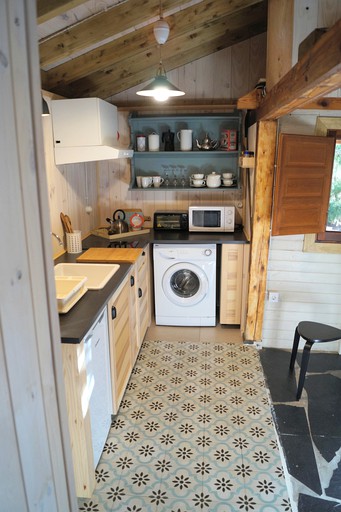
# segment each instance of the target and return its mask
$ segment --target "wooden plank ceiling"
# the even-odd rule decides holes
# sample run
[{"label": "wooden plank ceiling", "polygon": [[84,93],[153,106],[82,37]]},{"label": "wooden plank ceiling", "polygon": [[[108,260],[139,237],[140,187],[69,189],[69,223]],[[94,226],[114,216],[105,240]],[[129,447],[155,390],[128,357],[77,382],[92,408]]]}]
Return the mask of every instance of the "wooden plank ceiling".
[{"label": "wooden plank ceiling", "polygon": [[56,93],[68,98],[79,97],[99,97],[104,99],[149,80],[155,76],[160,58],[160,51],[153,34],[153,25],[159,19],[161,11],[170,28],[169,40],[161,47],[162,59],[166,70],[172,70],[266,31],[267,27],[267,0],[163,0],[160,7],[160,0],[115,0],[83,2],[79,0],[37,0],[39,45],[42,85],[43,89]]}]

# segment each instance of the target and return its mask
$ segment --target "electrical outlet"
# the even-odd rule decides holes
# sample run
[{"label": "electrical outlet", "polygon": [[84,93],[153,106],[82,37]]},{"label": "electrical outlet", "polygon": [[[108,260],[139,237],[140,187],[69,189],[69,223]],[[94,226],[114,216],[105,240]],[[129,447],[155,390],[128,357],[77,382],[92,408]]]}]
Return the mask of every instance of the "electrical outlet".
[{"label": "electrical outlet", "polygon": [[279,302],[279,293],[277,292],[269,292],[268,294],[268,298],[269,302],[275,303]]}]

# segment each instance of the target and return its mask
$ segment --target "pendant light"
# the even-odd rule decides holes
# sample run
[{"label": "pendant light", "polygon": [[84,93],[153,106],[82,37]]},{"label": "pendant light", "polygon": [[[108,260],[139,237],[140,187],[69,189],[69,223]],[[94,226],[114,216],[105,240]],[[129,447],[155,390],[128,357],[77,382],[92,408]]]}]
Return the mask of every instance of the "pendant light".
[{"label": "pendant light", "polygon": [[160,20],[156,22],[153,29],[155,38],[160,48],[160,60],[158,69],[155,77],[153,81],[141,90],[136,93],[136,94],[141,96],[152,97],[157,101],[165,101],[172,97],[181,96],[186,94],[168,81],[162,61],[161,50],[161,46],[167,41],[169,34],[169,24],[163,19],[162,15],[161,0],[160,1]]}]

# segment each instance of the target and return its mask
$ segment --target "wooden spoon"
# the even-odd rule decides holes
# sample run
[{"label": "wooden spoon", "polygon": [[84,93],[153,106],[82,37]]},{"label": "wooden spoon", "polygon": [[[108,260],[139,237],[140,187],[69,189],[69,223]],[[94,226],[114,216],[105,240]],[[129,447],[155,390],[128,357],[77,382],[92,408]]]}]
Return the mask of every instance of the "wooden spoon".
[{"label": "wooden spoon", "polygon": [[68,229],[69,229],[67,223],[66,218],[65,220],[65,216],[61,211],[60,216],[60,218],[63,226],[64,232],[69,232]]},{"label": "wooden spoon", "polygon": [[69,231],[67,232],[72,233],[73,233],[73,230],[71,221],[69,216],[67,215],[65,215],[65,219],[68,226]]}]

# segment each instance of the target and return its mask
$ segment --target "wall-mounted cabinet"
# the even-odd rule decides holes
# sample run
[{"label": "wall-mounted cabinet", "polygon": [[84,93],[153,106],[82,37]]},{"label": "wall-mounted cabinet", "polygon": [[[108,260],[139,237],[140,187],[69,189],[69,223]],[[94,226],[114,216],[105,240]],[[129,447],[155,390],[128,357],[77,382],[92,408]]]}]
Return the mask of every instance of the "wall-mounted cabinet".
[{"label": "wall-mounted cabinet", "polygon": [[[222,180],[222,186],[215,190],[229,188],[233,189],[240,188],[239,163],[241,131],[241,118],[238,112],[231,114],[215,114],[139,116],[134,114],[130,116],[129,122],[131,131],[131,146],[134,150],[134,155],[131,164],[131,178],[130,189],[138,189],[137,176],[160,176],[165,180],[159,188],[149,187],[144,190],[195,190],[199,188],[206,189],[205,185],[194,186],[190,178],[194,174],[202,174],[206,176],[214,172],[219,174],[228,173],[233,173],[233,184],[225,187]],[[223,135],[227,130],[237,132],[236,150],[227,150],[222,148],[221,143]],[[182,151],[177,135],[180,130],[192,130],[192,150]],[[216,149],[206,150],[198,148],[196,141],[202,142],[207,134],[210,139],[218,142]],[[149,151],[148,136],[154,133],[159,135],[160,146],[159,151]],[[163,135],[170,131],[174,136],[174,150],[165,152],[165,143]],[[142,135],[146,137],[146,151],[139,151],[137,145],[137,137]]]}]

